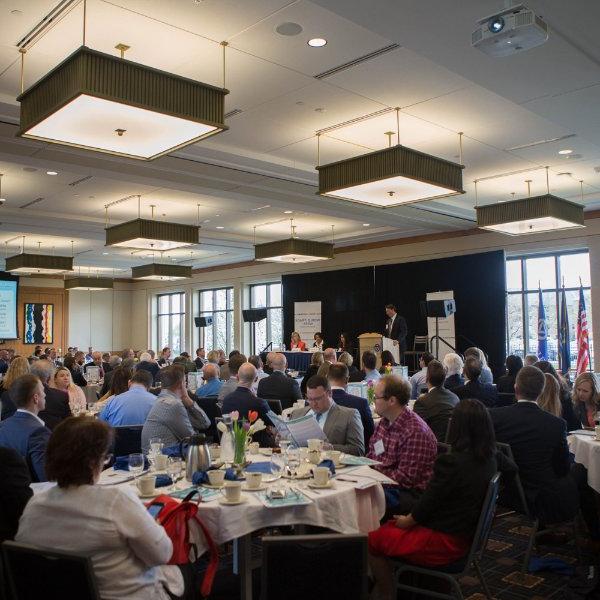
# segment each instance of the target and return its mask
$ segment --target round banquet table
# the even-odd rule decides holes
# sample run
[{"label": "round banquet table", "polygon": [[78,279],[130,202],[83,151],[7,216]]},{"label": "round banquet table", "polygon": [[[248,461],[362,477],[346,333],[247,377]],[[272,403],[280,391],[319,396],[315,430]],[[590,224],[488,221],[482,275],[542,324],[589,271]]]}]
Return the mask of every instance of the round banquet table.
[{"label": "round banquet table", "polygon": [[588,470],[588,483],[591,488],[600,494],[600,441],[596,441],[594,433],[590,431],[590,434],[572,434],[567,437],[570,450],[575,455],[575,462],[582,464]]}]

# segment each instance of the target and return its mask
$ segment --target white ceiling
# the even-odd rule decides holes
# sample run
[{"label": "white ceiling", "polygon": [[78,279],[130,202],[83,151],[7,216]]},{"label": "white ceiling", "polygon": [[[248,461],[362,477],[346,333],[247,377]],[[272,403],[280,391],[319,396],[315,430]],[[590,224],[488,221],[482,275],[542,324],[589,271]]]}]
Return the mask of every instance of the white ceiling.
[{"label": "white ceiling", "polygon": [[[230,130],[149,164],[15,138],[20,86],[20,56],[15,44],[59,3],[55,0],[0,0],[0,170],[6,204],[0,208],[0,246],[9,254],[16,252],[23,234],[27,249],[70,255],[72,239],[77,263],[85,269],[115,269],[116,276],[129,276],[129,267],[152,260],[148,253],[104,248],[105,205],[112,224],[135,218],[140,194],[142,215],[149,216],[154,204],[156,218],[201,224],[200,244],[191,250],[172,251],[161,258],[201,267],[251,259],[253,240],[268,241],[287,235],[293,215],[299,236],[327,240],[333,233],[337,244],[344,245],[474,227],[475,179],[480,203],[503,201],[526,193],[526,180],[531,180],[532,193],[545,192],[547,164],[551,192],[579,202],[581,179],[586,208],[600,207],[600,121],[596,116],[600,98],[600,51],[595,43],[600,6],[591,0],[566,3],[561,0],[527,1],[551,26],[550,40],[539,48],[504,59],[493,59],[470,47],[470,34],[476,21],[502,7],[501,0],[252,0],[87,0],[87,45],[112,54],[117,43],[131,45],[126,58],[216,85],[223,85],[222,40],[229,43],[226,55],[226,110],[242,111],[226,121]],[[459,132],[463,132],[464,196],[384,210],[316,196],[317,130],[326,130],[319,139],[322,164],[387,146],[385,132],[397,129],[395,107],[400,107],[400,143],[454,161],[459,160]],[[28,50],[25,60],[25,86],[30,85],[80,45],[82,33],[82,2]],[[399,47],[319,80],[314,76],[393,44]],[[304,30],[295,37],[280,36],[274,29],[284,22],[298,23]],[[328,39],[326,47],[312,49],[305,42],[314,36]],[[557,154],[565,147],[574,150],[570,157]],[[521,148],[542,140],[567,139]],[[353,122],[372,113],[374,118]]]}]

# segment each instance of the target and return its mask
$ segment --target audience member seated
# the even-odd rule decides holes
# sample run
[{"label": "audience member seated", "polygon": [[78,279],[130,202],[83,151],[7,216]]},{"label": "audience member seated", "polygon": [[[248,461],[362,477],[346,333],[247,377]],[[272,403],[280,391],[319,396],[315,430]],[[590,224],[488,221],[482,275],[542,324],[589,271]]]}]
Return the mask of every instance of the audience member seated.
[{"label": "audience member seated", "polygon": [[414,410],[427,424],[435,435],[438,441],[445,442],[449,422],[452,417],[454,409],[459,401],[458,397],[451,391],[444,387],[444,382],[446,375],[443,364],[436,360],[431,360],[427,367],[427,376],[426,380],[428,392],[420,396],[416,401],[414,406]]},{"label": "audience member seated", "polygon": [[9,418],[0,422],[0,446],[13,449],[26,461],[32,482],[38,482],[47,481],[44,465],[46,448],[51,432],[38,415],[45,407],[45,394],[43,384],[37,376],[30,374],[25,374],[15,380],[11,387],[11,396],[17,411]]},{"label": "audience member seated", "polygon": [[548,373],[553,376],[559,385],[560,389],[561,417],[567,422],[567,431],[573,431],[581,428],[582,424],[579,418],[575,413],[570,390],[565,380],[557,372],[550,362],[546,361],[539,361],[534,365],[544,373]]},{"label": "audience member seated", "polygon": [[291,377],[287,376],[285,370],[287,365],[287,361],[285,355],[281,353],[276,353],[271,360],[271,364],[273,371],[268,377],[264,378],[259,382],[257,394],[259,398],[268,399],[276,399],[280,400],[283,409],[290,408],[298,400],[302,399],[302,395],[297,381]]},{"label": "audience member seated", "polygon": [[348,368],[349,376],[349,382],[359,382],[363,380],[364,374],[353,364],[354,362],[353,356],[348,351],[342,351],[339,355],[337,360]]},{"label": "audience member seated", "polygon": [[[16,538],[18,542],[35,546],[90,555],[100,598],[129,598],[163,600],[178,598],[184,593],[184,579],[179,566],[166,566],[173,552],[172,542],[164,530],[149,513],[138,497],[135,486],[106,486],[96,485],[107,459],[112,440],[110,428],[104,422],[87,417],[66,420],[57,429],[48,445],[47,464],[49,477],[57,482],[57,486],[40,493],[30,500],[22,516]],[[168,582],[171,596],[162,582]]]},{"label": "audience member seated", "polygon": [[538,356],[535,354],[527,354],[524,359],[524,366],[534,366],[539,360]]},{"label": "audience member seated", "polygon": [[214,364],[219,365],[219,352],[216,350],[211,350],[207,355],[207,363],[211,363]]},{"label": "audience member seated", "polygon": [[433,353],[425,352],[419,356],[419,364],[420,370],[415,373],[410,377],[409,381],[411,385],[411,399],[416,399],[422,392],[422,390],[427,388],[426,382],[427,374],[427,366],[434,358]]},{"label": "audience member seated", "polygon": [[196,396],[199,398],[204,398],[212,396],[217,397],[221,388],[223,385],[219,378],[219,368],[217,364],[207,363],[202,370],[202,378],[205,383],[196,390]]},{"label": "audience member seated", "polygon": [[381,366],[379,371],[382,375],[387,373],[387,368],[389,367],[398,366],[391,351],[387,350],[381,351]]},{"label": "audience member seated", "polygon": [[471,347],[466,350],[464,354],[465,360],[471,356],[479,359],[481,364],[481,368],[480,383],[485,384],[493,384],[493,380],[494,380],[492,372],[487,363],[487,359],[485,353],[480,349],[476,347]]},{"label": "audience member seated", "polygon": [[172,363],[171,356],[172,352],[169,347],[165,347],[160,351],[160,356],[157,362],[160,367],[164,367],[168,366]]},{"label": "audience member seated", "polygon": [[457,387],[452,390],[460,399],[469,398],[479,400],[489,408],[496,405],[498,397],[496,388],[493,384],[481,382],[481,361],[476,357],[471,355],[465,359],[464,368],[464,375],[466,382],[464,385]]},{"label": "audience member seated", "polygon": [[109,389],[98,401],[95,405],[95,409],[102,410],[109,401],[116,396],[125,392],[129,389],[129,383],[134,373],[132,366],[128,365],[129,360],[125,360],[120,367],[111,372],[112,375]]},{"label": "audience member seated", "polygon": [[186,374],[192,372],[196,372],[196,365],[194,361],[192,361],[188,352],[184,351],[178,356],[173,360],[173,364],[177,364],[181,365],[184,369]]},{"label": "audience member seated", "polygon": [[1,348],[0,353],[0,374],[5,375],[9,367],[9,355],[7,350]]},{"label": "audience member seated", "polygon": [[[135,361],[132,359],[123,359],[120,357],[120,362],[116,364],[112,370],[108,373],[106,373],[103,382],[100,392],[100,398],[103,400],[107,398],[111,395],[111,389],[113,381],[116,371],[120,368],[125,369],[131,371],[135,368]],[[160,377],[160,373],[159,375],[156,377]]]},{"label": "audience member seated", "polygon": [[461,356],[455,353],[449,352],[444,357],[442,363],[446,371],[446,377],[444,383],[444,387],[451,390],[464,384],[463,372],[464,364]]},{"label": "audience member seated", "polygon": [[248,362],[250,362],[257,370],[256,378],[252,388],[253,393],[256,394],[257,392],[259,381],[269,376],[265,372],[263,368],[263,364],[262,360],[259,355],[252,355],[248,357]]},{"label": "audience member seated", "polygon": [[238,385],[238,371],[241,365],[248,361],[247,360],[246,356],[238,352],[238,353],[230,357],[228,364],[229,378],[221,387],[218,393],[218,399],[221,403],[226,396],[237,389]]},{"label": "audience member seated", "polygon": [[26,357],[16,356],[11,362],[8,370],[2,382],[3,390],[0,400],[2,406],[0,416],[0,421],[4,421],[15,413],[16,407],[11,398],[10,391],[14,382],[23,375],[30,373],[30,365]]},{"label": "audience member seated", "polygon": [[104,373],[105,373],[109,372],[112,368],[110,364],[111,354],[108,352],[106,352],[102,354],[102,368]]},{"label": "audience member seated", "polygon": [[322,333],[323,332],[316,332],[313,337],[314,342],[313,343],[312,347],[319,351],[323,351],[324,347],[324,337]]},{"label": "audience member seated", "polygon": [[207,361],[205,351],[206,350],[202,347],[198,348],[197,348],[195,353],[196,355],[194,361],[197,371],[202,370]]},{"label": "audience member seated", "polygon": [[581,422],[584,427],[594,428],[596,424],[597,414],[600,409],[600,395],[594,374],[586,372],[579,375],[574,382],[572,394],[572,399],[576,416]]},{"label": "audience member seated", "polygon": [[339,362],[332,365],[329,370],[328,380],[331,387],[332,396],[333,400],[337,405],[355,409],[359,412],[363,428],[365,445],[365,449],[368,448],[369,441],[374,429],[374,423],[371,410],[367,400],[359,396],[348,394],[346,390],[349,376],[348,369],[345,364]]},{"label": "audience member seated", "polygon": [[225,360],[224,353],[221,349],[218,363],[220,368],[220,377],[222,381],[226,381],[230,379],[231,376],[229,368],[229,361],[235,356],[241,353],[237,350],[233,350],[229,353],[228,360]]},{"label": "audience member seated", "polygon": [[326,440],[334,449],[349,454],[361,456],[365,453],[363,424],[358,410],[339,405],[333,400],[330,385],[326,379],[316,374],[307,383],[307,396],[308,406],[293,411],[292,418],[297,418],[309,414],[313,415],[326,436]]},{"label": "audience member seated", "polygon": [[549,413],[557,417],[561,417],[562,409],[560,401],[560,388],[558,383],[551,374],[546,373],[544,374],[545,382],[543,390],[537,401],[538,406],[544,411]]},{"label": "audience member seated", "polygon": [[83,372],[86,373],[89,367],[98,367],[99,371],[99,379],[103,378],[104,374],[103,362],[102,357],[102,353],[98,351],[93,351],[91,354],[91,362],[87,362],[83,367]]},{"label": "audience member seated", "polygon": [[497,379],[497,391],[500,393],[505,393],[514,394],[514,385],[518,372],[523,366],[523,360],[518,355],[509,355],[506,359],[505,363],[506,367],[506,373]]},{"label": "audience member seated", "polygon": [[372,381],[376,381],[380,379],[381,375],[376,367],[377,363],[377,358],[374,352],[368,350],[362,353],[362,360],[363,370],[364,376],[362,380],[367,382]]},{"label": "audience member seated", "polygon": [[67,393],[68,397],[69,407],[72,414],[76,416],[86,411],[87,405],[86,397],[81,387],[74,384],[71,377],[71,372],[65,367],[58,367],[55,372],[53,377],[50,383],[51,387],[61,391]]},{"label": "audience member seated", "polygon": [[153,382],[151,373],[145,370],[136,370],[132,376],[128,383],[128,391],[116,395],[106,403],[99,415],[99,418],[107,422],[113,427],[143,425],[147,418],[149,413],[157,399],[155,395],[148,391]]},{"label": "audience member seated", "polygon": [[305,342],[301,340],[299,332],[292,332],[290,342],[290,350],[296,350],[305,351],[307,350]]},{"label": "audience member seated", "polygon": [[306,397],[306,387],[307,383],[310,378],[318,373],[319,369],[324,363],[324,359],[323,352],[319,351],[312,353],[311,363],[307,369],[300,385],[302,397]]},{"label": "audience member seated", "polygon": [[321,377],[327,378],[329,369],[331,365],[337,361],[337,354],[335,348],[326,348],[323,352],[323,356],[324,360],[323,364],[319,368],[317,374]]},{"label": "audience member seated", "polygon": [[66,356],[63,362],[63,366],[70,370],[72,381],[77,385],[81,387],[87,386],[87,382],[83,376],[81,371],[81,367],[76,361],[74,356]]},{"label": "audience member seated", "polygon": [[140,355],[140,359],[135,368],[137,372],[137,370],[143,370],[149,372],[151,376],[152,380],[151,385],[154,385],[158,374],[160,371],[160,367],[157,362],[153,360],[149,352],[145,352]]},{"label": "audience member seated", "polygon": [[28,467],[24,459],[16,450],[0,446],[0,543],[6,540],[13,540],[17,531],[18,523],[26,504],[33,494],[30,486],[31,480]]},{"label": "audience member seated", "polygon": [[39,378],[43,385],[45,394],[45,408],[40,411],[39,416],[45,423],[48,428],[52,430],[64,419],[72,416],[69,401],[69,396],[67,392],[49,387],[49,385],[54,375],[55,367],[51,362],[45,359],[41,359],[32,364],[30,368],[31,373]]},{"label": "audience member seated", "polygon": [[[578,496],[575,484],[568,475],[570,467],[569,451],[566,438],[567,431],[564,420],[541,410],[537,403],[545,384],[544,374],[536,367],[526,366],[519,371],[515,384],[516,403],[510,406],[490,410],[497,441],[510,444],[529,507],[542,523],[554,523],[573,518],[578,513]],[[519,509],[518,497],[513,486],[507,486],[504,491],[500,500],[502,504],[514,509]]]},{"label": "audience member seated", "polygon": [[248,362],[244,362],[238,369],[238,387],[224,398],[222,408],[222,414],[228,414],[234,411],[238,411],[240,418],[248,419],[248,411],[256,411],[267,427],[267,428],[254,434],[253,439],[263,447],[275,447],[275,441],[272,430],[272,423],[268,416],[270,409],[266,400],[256,396],[251,389],[256,377],[256,367]]},{"label": "audience member seated", "polygon": [[341,332],[339,336],[338,343],[338,352],[348,352],[352,357],[353,351],[352,342],[349,336],[346,332]]},{"label": "audience member seated", "polygon": [[174,445],[191,436],[197,431],[206,430],[210,425],[210,421],[202,409],[190,398],[186,386],[184,369],[179,365],[172,365],[161,370],[162,389],[150,411],[142,429],[142,447],[145,452],[149,449],[151,437],[160,437],[163,444],[167,447]]},{"label": "audience member seated", "polygon": [[407,380],[395,375],[387,375],[375,383],[375,410],[382,418],[376,427],[369,444],[368,457],[381,463],[373,467],[398,483],[398,487],[384,486],[388,512],[394,511],[400,514],[407,514],[427,486],[432,474],[433,466],[437,453],[437,441],[435,435],[421,417],[408,408],[412,388]]},{"label": "audience member seated", "polygon": [[444,566],[458,561],[467,554],[476,529],[484,500],[491,480],[498,470],[494,434],[488,411],[478,400],[464,399],[456,406],[449,434],[452,451],[437,456],[432,476],[425,490],[408,515],[398,515],[378,529],[369,534],[370,565],[375,579],[374,597],[383,600],[395,600],[397,594],[394,586],[392,565],[388,558],[401,559],[416,565],[431,567]]}]

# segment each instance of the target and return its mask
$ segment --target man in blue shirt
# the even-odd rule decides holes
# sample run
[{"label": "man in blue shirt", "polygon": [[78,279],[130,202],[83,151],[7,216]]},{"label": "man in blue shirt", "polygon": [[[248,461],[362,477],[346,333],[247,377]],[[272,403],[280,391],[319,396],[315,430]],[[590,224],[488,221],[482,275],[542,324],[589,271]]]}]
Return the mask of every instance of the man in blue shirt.
[{"label": "man in blue shirt", "polygon": [[123,426],[143,425],[152,407],[156,401],[156,396],[148,391],[153,382],[151,372],[144,370],[136,370],[129,382],[129,387],[128,391],[115,396],[109,401],[101,412],[99,418],[107,422],[114,427]]},{"label": "man in blue shirt", "polygon": [[198,398],[204,398],[210,396],[218,396],[218,395],[223,383],[219,378],[219,366],[212,363],[207,363],[202,370],[202,377],[205,383],[197,389],[196,394]]}]

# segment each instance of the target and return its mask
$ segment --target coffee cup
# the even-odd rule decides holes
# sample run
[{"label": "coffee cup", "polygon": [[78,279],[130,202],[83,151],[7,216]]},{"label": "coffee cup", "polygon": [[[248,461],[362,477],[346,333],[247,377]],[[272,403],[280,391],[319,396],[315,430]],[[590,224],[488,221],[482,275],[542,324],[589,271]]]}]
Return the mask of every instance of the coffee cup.
[{"label": "coffee cup", "polygon": [[221,491],[222,495],[223,494],[227,501],[232,502],[239,502],[241,498],[241,483],[233,481],[227,481]]},{"label": "coffee cup", "polygon": [[251,442],[248,447],[250,454],[258,454],[260,446],[258,442]]},{"label": "coffee cup", "polygon": [[208,478],[211,486],[215,486],[219,486],[217,487],[223,486],[225,477],[225,471],[216,469],[208,471]]},{"label": "coffee cup", "polygon": [[155,485],[156,479],[154,475],[147,475],[137,478],[136,482],[138,489],[143,496],[149,496],[153,494],[155,490]]},{"label": "coffee cup", "polygon": [[317,467],[313,469],[313,478],[316,485],[320,486],[324,486],[328,483],[330,476],[330,472],[329,468],[325,467]]},{"label": "coffee cup", "polygon": [[316,450],[321,451],[322,449],[323,443],[321,439],[308,439],[307,442],[309,451],[314,451]]},{"label": "coffee cup", "polygon": [[339,466],[341,458],[341,451],[332,450],[327,452],[327,458],[329,458],[333,462],[335,466]]},{"label": "coffee cup", "polygon": [[262,472],[245,472],[246,482],[248,489],[255,489],[260,488],[262,481]]},{"label": "coffee cup", "polygon": [[161,453],[159,453],[154,455],[154,462],[156,470],[161,471],[166,469],[167,468],[168,460],[169,457]]},{"label": "coffee cup", "polygon": [[318,450],[309,450],[308,453],[308,458],[309,462],[316,465],[320,463],[321,461],[321,452]]}]

